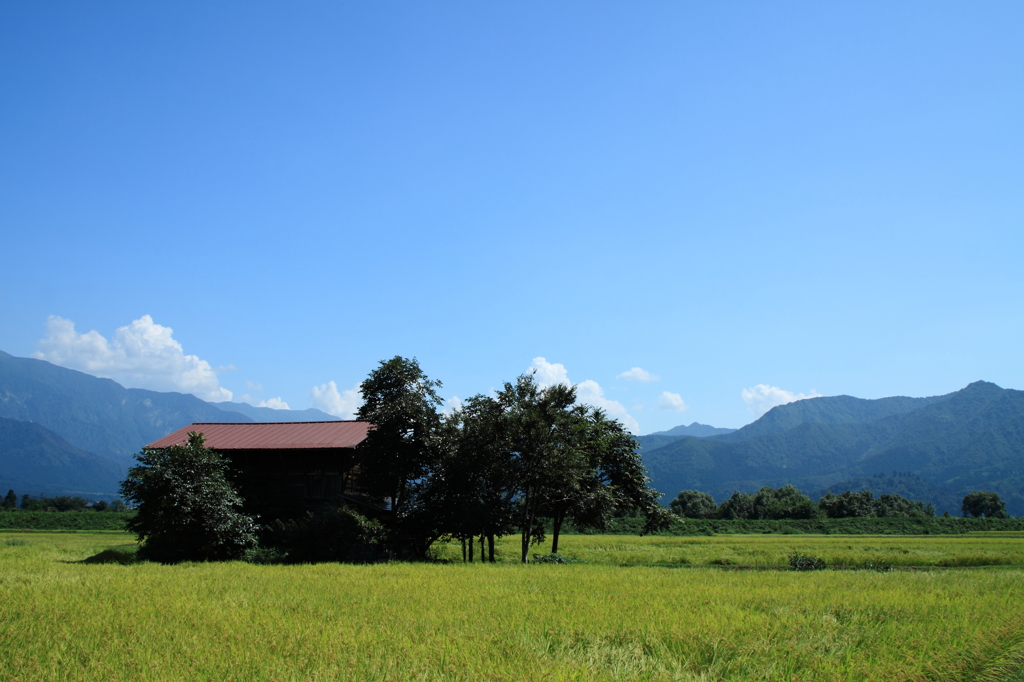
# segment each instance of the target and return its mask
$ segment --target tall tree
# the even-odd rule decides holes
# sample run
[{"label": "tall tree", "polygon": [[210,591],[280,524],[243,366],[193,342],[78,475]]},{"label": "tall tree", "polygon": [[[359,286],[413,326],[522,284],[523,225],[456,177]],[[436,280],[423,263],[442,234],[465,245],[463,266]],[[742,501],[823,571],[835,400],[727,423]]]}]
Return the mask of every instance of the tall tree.
[{"label": "tall tree", "polygon": [[6,510],[13,510],[17,508],[17,497],[12,488],[7,493],[3,500],[2,508]]},{"label": "tall tree", "polygon": [[1006,518],[1008,515],[1005,508],[1005,503],[996,492],[980,491],[973,491],[964,497],[962,503],[962,513],[964,517],[969,515],[976,518],[980,517],[991,518]]},{"label": "tall tree", "polygon": [[551,496],[546,502],[546,512],[552,519],[552,553],[557,553],[560,531],[565,520],[571,520],[578,529],[606,530],[615,513],[639,513],[645,516],[644,533],[666,528],[672,517],[657,501],[661,494],[651,488],[634,438],[619,421],[609,418],[604,411],[590,406],[580,405],[565,413],[562,420],[564,436],[558,446],[577,451],[578,455],[565,460],[561,484],[550,491]]},{"label": "tall tree", "polygon": [[510,456],[513,474],[516,484],[516,498],[519,506],[517,523],[521,536],[521,561],[528,562],[529,545],[544,538],[541,516],[542,508],[569,480],[565,471],[576,467],[581,453],[572,447],[559,447],[567,440],[565,412],[571,408],[576,398],[574,387],[559,384],[543,389],[537,385],[534,375],[530,373],[518,377],[515,383],[506,383],[496,398],[502,409],[502,431]]},{"label": "tall tree", "polygon": [[700,519],[714,518],[718,506],[711,495],[705,492],[690,490],[682,490],[670,504],[670,509],[678,515],[685,518]]},{"label": "tall tree", "polygon": [[363,403],[358,412],[358,419],[372,424],[366,439],[357,448],[358,486],[367,498],[390,501],[391,512],[384,520],[388,533],[389,547],[398,554],[407,546],[417,555],[422,556],[432,540],[428,512],[417,500],[424,492],[431,473],[440,458],[439,436],[441,421],[438,409],[442,402],[436,392],[442,382],[430,380],[420,368],[416,360],[397,356],[380,364],[361,385]]},{"label": "tall tree", "polygon": [[141,465],[129,469],[128,476],[120,485],[121,495],[136,506],[137,514],[125,524],[141,540],[140,557],[164,562],[224,560],[239,558],[243,552],[256,545],[256,526],[254,520],[238,511],[243,501],[227,478],[228,463],[216,452],[204,446],[203,434],[190,431],[187,444],[156,450],[144,450],[135,456]]}]

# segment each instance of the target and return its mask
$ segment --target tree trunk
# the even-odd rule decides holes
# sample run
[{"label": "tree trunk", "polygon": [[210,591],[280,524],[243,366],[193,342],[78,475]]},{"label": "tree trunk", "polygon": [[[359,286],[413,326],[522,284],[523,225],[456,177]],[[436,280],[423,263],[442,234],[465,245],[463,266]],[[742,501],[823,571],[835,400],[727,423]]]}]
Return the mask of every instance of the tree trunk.
[{"label": "tree trunk", "polygon": [[488,535],[489,563],[495,563],[495,541],[494,534],[492,533]]},{"label": "tree trunk", "polygon": [[564,516],[561,514],[556,514],[553,520],[552,545],[551,553],[555,555],[558,551],[558,546],[560,530]]},{"label": "tree trunk", "polygon": [[533,524],[535,520],[536,511],[535,507],[536,501],[527,500],[526,507],[526,524],[523,532],[522,547],[522,563],[528,563],[528,556],[530,541],[532,538]]},{"label": "tree trunk", "polygon": [[469,538],[468,547],[468,551],[469,561],[471,564],[474,560],[474,539],[472,535]]}]

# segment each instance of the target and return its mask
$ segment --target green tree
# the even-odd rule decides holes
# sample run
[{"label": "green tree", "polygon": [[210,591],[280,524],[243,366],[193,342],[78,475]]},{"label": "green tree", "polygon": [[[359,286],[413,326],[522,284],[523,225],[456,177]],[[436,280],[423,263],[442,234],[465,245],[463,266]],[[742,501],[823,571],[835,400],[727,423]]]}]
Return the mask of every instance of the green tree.
[{"label": "green tree", "polygon": [[486,540],[489,561],[494,562],[494,540],[515,531],[516,492],[511,453],[504,434],[504,412],[501,404],[490,396],[477,395],[472,397],[445,419],[445,438],[449,446],[442,448],[443,456],[430,480],[429,490],[424,497],[424,504],[433,510],[444,535],[462,541],[465,559],[473,560],[473,539],[479,536],[481,561],[485,559],[484,544]]},{"label": "green tree", "polygon": [[3,500],[2,508],[9,511],[17,508],[17,496],[11,488],[7,493]]},{"label": "green tree", "polygon": [[536,383],[534,373],[519,376],[515,383],[506,383],[496,398],[502,409],[502,431],[504,446],[508,448],[516,489],[516,498],[519,507],[517,524],[521,534],[521,561],[528,562],[529,546],[544,539],[541,515],[545,503],[550,504],[564,486],[577,484],[578,479],[568,471],[580,471],[583,454],[577,447],[559,447],[570,439],[568,431],[571,422],[564,415],[576,401],[575,388],[561,384],[542,389]]},{"label": "green tree", "polygon": [[754,496],[746,493],[734,491],[733,495],[721,503],[716,511],[715,518],[724,519],[748,519],[753,518],[754,510]]},{"label": "green tree", "polygon": [[705,492],[690,490],[683,490],[670,503],[670,509],[675,513],[683,518],[700,519],[714,518],[718,506],[711,495]]},{"label": "green tree", "polygon": [[975,518],[981,517],[990,518],[1008,518],[1004,502],[996,492],[974,491],[964,497],[962,503],[962,513],[964,517],[969,515]]},{"label": "green tree", "polygon": [[837,496],[830,491],[818,501],[818,509],[828,518],[840,518],[869,517],[875,515],[875,501],[873,493],[869,491],[852,492],[848,490]]},{"label": "green tree", "polygon": [[776,489],[766,486],[761,488],[754,496],[751,517],[755,519],[803,519],[814,518],[818,512],[817,508],[811,500],[793,485],[789,484]]},{"label": "green tree", "polygon": [[582,470],[568,469],[561,489],[556,489],[561,503],[553,506],[552,553],[558,553],[558,539],[563,520],[570,519],[578,529],[606,530],[614,514],[640,513],[645,517],[644,533],[662,530],[671,524],[671,515],[658,501],[660,493],[649,486],[650,482],[638,451],[636,440],[619,421],[609,418],[603,410],[588,406],[578,406],[567,414],[568,423],[566,430],[573,440],[561,446],[580,449],[584,457],[573,461]]},{"label": "green tree", "polygon": [[358,487],[370,500],[390,502],[391,510],[383,519],[388,535],[387,542],[391,551],[397,555],[408,549],[421,558],[439,533],[428,509],[418,502],[441,455],[439,439],[441,420],[438,409],[442,402],[436,392],[442,382],[429,380],[416,361],[397,356],[380,364],[361,385],[363,403],[358,412],[358,419],[372,425],[365,440],[357,447]]},{"label": "green tree", "polygon": [[139,557],[164,562],[225,560],[236,559],[256,544],[256,526],[254,520],[238,511],[243,501],[227,478],[228,464],[219,454],[205,446],[202,433],[189,432],[187,444],[155,450],[144,450],[135,456],[141,466],[132,467],[120,487],[121,495],[136,506],[137,514],[127,522],[127,529],[135,533],[141,544]]},{"label": "green tree", "polygon": [[914,518],[935,517],[935,507],[930,503],[910,500],[898,494],[881,494],[875,503],[875,515],[879,517],[902,518]]}]

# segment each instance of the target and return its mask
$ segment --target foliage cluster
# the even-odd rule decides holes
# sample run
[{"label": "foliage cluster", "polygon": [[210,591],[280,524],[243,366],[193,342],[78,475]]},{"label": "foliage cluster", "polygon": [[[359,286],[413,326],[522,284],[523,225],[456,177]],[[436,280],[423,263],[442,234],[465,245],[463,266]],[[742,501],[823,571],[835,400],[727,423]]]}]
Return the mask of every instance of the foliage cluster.
[{"label": "foliage cluster", "polygon": [[112,512],[96,513],[92,511],[71,511],[59,513],[49,511],[18,511],[0,511],[0,529],[11,529],[65,531],[115,531],[123,531],[128,520],[134,516],[134,512]]},{"label": "foliage cluster", "polygon": [[491,396],[475,395],[448,416],[440,414],[439,382],[428,379],[415,360],[397,357],[381,363],[360,386],[364,402],[357,417],[374,425],[358,449],[359,485],[369,499],[389,499],[392,513],[384,517],[384,541],[392,556],[424,557],[432,544],[442,538],[457,538],[472,558],[473,539],[479,537],[482,559],[486,542],[488,560],[493,561],[495,539],[519,531],[521,561],[528,561],[529,547],[545,539],[545,518],[551,521],[552,553],[557,553],[560,528],[568,520],[578,528],[606,529],[616,512],[633,511],[644,515],[645,532],[667,527],[671,518],[657,502],[659,494],[650,488],[633,437],[617,422],[598,409],[576,403],[576,387],[560,384],[541,388],[532,374],[523,375]]},{"label": "foliage cluster", "polygon": [[987,518],[1006,518],[1008,515],[1003,501],[997,493],[986,491],[973,491],[964,497],[961,510],[964,517],[970,516],[976,518],[982,517]]},{"label": "foliage cluster", "polygon": [[672,511],[683,518],[704,519],[783,520],[827,518],[923,518],[934,517],[934,509],[930,503],[908,500],[896,494],[883,494],[876,499],[871,491],[847,492],[837,495],[829,492],[816,503],[791,484],[776,489],[765,485],[755,494],[736,492],[717,506],[709,493],[685,489],[669,504]]},{"label": "foliage cluster", "polygon": [[103,501],[92,502],[79,496],[59,496],[49,497],[43,496],[34,498],[27,494],[22,495],[19,507],[17,494],[11,488],[4,497],[0,506],[5,511],[21,510],[26,511],[52,511],[61,512],[90,510],[100,512],[104,511],[117,512],[123,512],[127,509],[125,504],[120,500],[115,500],[110,503]]},{"label": "foliage cluster", "polygon": [[807,554],[802,554],[797,552],[792,554],[788,557],[790,568],[797,571],[802,571],[821,570],[825,569],[827,565],[824,559]]},{"label": "foliage cluster", "polygon": [[[939,535],[961,534],[980,531],[1024,531],[1024,518],[976,518],[942,517],[890,518],[866,517],[838,519],[820,518],[813,519],[769,520],[676,519],[667,529],[660,531],[660,535],[691,536],[722,534],[808,534]],[[643,524],[642,519],[623,517],[613,519],[607,532],[614,534],[628,534],[639,533]],[[593,531],[582,530],[577,532],[588,534]]]},{"label": "foliage cluster", "polygon": [[257,528],[254,520],[238,511],[242,501],[226,477],[227,463],[219,454],[204,446],[204,437],[191,431],[186,445],[143,451],[136,456],[141,465],[131,468],[121,486],[121,496],[135,504],[137,512],[125,525],[143,542],[138,553],[140,558],[165,562],[237,559],[247,550],[255,546]]}]

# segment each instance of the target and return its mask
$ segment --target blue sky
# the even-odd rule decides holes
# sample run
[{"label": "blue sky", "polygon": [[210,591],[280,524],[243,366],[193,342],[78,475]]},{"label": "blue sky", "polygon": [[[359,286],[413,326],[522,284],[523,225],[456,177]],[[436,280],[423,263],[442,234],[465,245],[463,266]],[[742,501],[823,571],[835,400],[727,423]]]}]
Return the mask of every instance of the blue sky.
[{"label": "blue sky", "polygon": [[487,392],[535,365],[548,380],[582,383],[581,392],[643,433],[694,421],[737,428],[780,401],[811,395],[931,395],[950,392],[978,379],[1024,389],[1022,297],[1024,286],[1024,5],[1018,2],[702,3],[5,3],[0,14],[0,350],[41,357],[136,386],[344,411],[352,407],[351,389],[383,358],[414,355],[448,398]]}]

